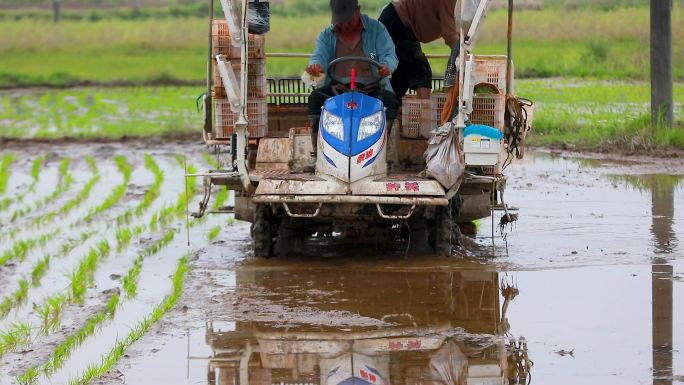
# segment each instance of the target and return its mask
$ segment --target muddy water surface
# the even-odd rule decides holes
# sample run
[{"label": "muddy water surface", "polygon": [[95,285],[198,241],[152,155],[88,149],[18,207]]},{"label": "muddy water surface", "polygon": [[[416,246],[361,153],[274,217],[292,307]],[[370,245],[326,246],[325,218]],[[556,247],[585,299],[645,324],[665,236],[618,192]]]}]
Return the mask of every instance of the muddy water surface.
[{"label": "muddy water surface", "polygon": [[386,255],[353,241],[309,242],[290,256],[258,261],[249,255],[249,228],[245,223],[232,226],[193,260],[181,305],[134,346],[102,383],[151,384],[336,384],[354,376],[352,383],[377,384],[405,383],[498,384],[530,381],[534,384],[684,384],[684,167],[681,160],[591,160],[539,153],[511,168],[506,202],[520,209],[520,221],[502,234],[496,232],[494,257],[491,249],[490,219],[481,221],[475,245],[470,247],[467,258],[444,259],[404,253],[408,245],[400,244]]}]

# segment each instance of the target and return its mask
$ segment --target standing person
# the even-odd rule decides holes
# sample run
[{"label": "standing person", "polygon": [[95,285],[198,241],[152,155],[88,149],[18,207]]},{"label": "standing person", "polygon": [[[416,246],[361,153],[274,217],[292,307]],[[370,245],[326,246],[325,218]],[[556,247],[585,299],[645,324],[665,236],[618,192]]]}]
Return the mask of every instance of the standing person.
[{"label": "standing person", "polygon": [[[383,77],[378,88],[364,93],[382,100],[386,110],[386,119],[388,123],[388,130],[398,113],[398,101],[387,78],[397,68],[398,62],[392,40],[383,24],[361,13],[357,0],[331,0],[332,24],[321,32],[316,42],[316,46],[306,71],[311,76],[316,77],[326,72],[329,63],[340,57],[359,56],[370,58],[383,65],[378,69],[365,62],[346,62],[335,67],[335,75],[340,78],[348,78],[352,67],[356,68],[360,79],[378,75]],[[308,113],[311,126],[313,151],[316,152],[317,140],[321,109],[326,100],[333,95],[333,89],[330,78],[326,77],[325,86],[314,90],[309,97]]]},{"label": "standing person", "polygon": [[386,27],[394,43],[399,63],[397,70],[393,74],[391,83],[396,96],[400,99],[411,89],[415,90],[419,98],[428,99],[432,86],[432,69],[421,47],[421,43],[427,43],[442,38],[448,47],[457,50],[460,38],[454,12],[457,0],[394,0],[382,10],[379,19]]}]

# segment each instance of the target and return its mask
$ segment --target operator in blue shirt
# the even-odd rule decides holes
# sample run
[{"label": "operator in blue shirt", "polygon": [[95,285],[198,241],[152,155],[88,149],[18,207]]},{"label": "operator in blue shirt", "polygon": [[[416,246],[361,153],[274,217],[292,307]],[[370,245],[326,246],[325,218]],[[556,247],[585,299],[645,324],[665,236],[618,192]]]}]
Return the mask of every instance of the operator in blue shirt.
[{"label": "operator in blue shirt", "polygon": [[[359,91],[381,100],[385,108],[388,133],[398,112],[399,104],[388,78],[397,67],[398,62],[393,41],[383,24],[361,13],[357,0],[331,0],[332,24],[320,33],[316,45],[306,72],[315,77],[327,72],[329,63],[340,57],[359,56],[366,57],[380,63],[382,67],[378,68],[361,61],[340,63],[334,67],[335,75],[339,78],[350,78],[351,68],[356,68],[358,80],[379,76],[383,78],[378,85],[364,88],[365,84],[360,84]],[[330,76],[326,76],[325,85],[314,90],[309,97],[308,114],[311,127],[313,151],[316,152],[321,109],[326,100],[335,95],[338,90],[331,82]]]}]

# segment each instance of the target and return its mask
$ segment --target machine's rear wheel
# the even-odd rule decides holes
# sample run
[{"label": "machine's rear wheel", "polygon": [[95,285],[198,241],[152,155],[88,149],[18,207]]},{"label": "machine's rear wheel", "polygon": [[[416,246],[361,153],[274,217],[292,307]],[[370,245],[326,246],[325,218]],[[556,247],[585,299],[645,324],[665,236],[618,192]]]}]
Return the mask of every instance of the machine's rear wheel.
[{"label": "machine's rear wheel", "polygon": [[432,222],[433,231],[429,232],[428,240],[437,255],[451,257],[453,254],[453,247],[460,245],[460,241],[461,233],[458,224],[453,220],[458,214],[458,210],[459,202],[458,198],[454,198],[448,206],[440,207],[436,208],[434,218]]},{"label": "machine's rear wheel", "polygon": [[439,256],[445,256],[450,257],[452,253],[453,240],[452,234],[454,225],[449,207],[439,207],[436,212],[435,223],[435,230],[433,235],[434,239],[432,243],[436,254]]},{"label": "machine's rear wheel", "polygon": [[303,240],[307,235],[303,220],[300,218],[291,218],[286,213],[282,213],[282,218],[279,225],[275,247],[276,253],[280,256],[290,253],[299,249]]},{"label": "machine's rear wheel", "polygon": [[264,205],[257,205],[254,220],[251,227],[251,232],[253,243],[254,256],[268,258],[272,257],[274,253],[273,228],[273,214],[270,206]]}]

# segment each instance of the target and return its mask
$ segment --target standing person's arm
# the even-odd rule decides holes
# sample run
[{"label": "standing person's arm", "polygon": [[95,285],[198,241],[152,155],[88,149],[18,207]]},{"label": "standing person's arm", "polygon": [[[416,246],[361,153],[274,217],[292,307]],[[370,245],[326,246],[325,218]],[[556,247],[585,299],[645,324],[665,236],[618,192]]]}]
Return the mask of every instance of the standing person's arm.
[{"label": "standing person's arm", "polygon": [[459,11],[455,9],[458,3],[459,7],[461,3],[454,0],[441,0],[440,19],[441,34],[446,45],[452,48],[460,41],[460,33],[456,22],[455,13]]}]

